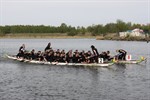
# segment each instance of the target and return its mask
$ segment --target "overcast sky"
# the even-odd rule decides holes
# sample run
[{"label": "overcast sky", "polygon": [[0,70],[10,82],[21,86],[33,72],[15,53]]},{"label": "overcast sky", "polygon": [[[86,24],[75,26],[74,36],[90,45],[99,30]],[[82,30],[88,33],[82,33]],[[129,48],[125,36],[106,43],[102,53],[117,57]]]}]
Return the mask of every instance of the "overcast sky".
[{"label": "overcast sky", "polygon": [[62,23],[66,23],[67,25],[78,26],[87,26],[95,24],[104,24],[112,22],[116,22],[117,19],[120,19],[126,22],[130,22],[134,23],[145,24],[150,23],[150,0],[0,0],[0,25],[42,25],[40,24],[47,25],[57,26]]}]

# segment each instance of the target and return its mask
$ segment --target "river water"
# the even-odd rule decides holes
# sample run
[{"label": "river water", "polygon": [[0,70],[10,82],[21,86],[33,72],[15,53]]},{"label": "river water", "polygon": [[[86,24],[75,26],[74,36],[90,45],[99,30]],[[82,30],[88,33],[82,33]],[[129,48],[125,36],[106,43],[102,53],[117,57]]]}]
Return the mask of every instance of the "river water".
[{"label": "river water", "polygon": [[[90,39],[0,39],[0,100],[150,100],[150,43],[143,42],[115,41],[109,41]],[[95,45],[99,52],[110,50],[112,55],[116,54],[115,50],[120,48],[128,51],[128,54],[132,54],[132,59],[137,59],[141,56],[147,57],[147,61],[140,64],[113,65],[107,68],[99,67],[88,67],[66,66],[39,65],[33,64],[29,64],[15,61],[5,58],[5,54],[12,54],[12,55],[17,53],[20,46],[24,43],[27,50],[35,49],[36,51],[40,50],[43,51],[46,46],[48,42],[51,42],[53,49],[63,49],[67,51],[71,49],[74,50],[78,49],[79,51],[84,50],[86,51],[89,50],[91,45]]]}]

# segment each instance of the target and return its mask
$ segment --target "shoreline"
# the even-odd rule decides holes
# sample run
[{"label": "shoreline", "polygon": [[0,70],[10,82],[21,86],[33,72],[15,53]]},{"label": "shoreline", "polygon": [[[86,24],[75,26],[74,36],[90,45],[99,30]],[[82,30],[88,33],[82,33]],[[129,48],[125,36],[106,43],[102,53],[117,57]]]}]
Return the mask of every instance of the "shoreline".
[{"label": "shoreline", "polygon": [[41,39],[39,38],[44,39],[49,39],[47,38],[56,39],[54,38],[59,39],[74,39],[72,38],[76,39],[80,38],[78,39],[83,38],[87,39],[85,38],[90,39],[91,39],[95,38],[96,40],[97,36],[88,36],[90,35],[84,36],[85,35],[79,36],[81,35],[74,36],[60,35],[61,34],[56,35],[52,35],[44,34],[40,35],[42,34],[38,35],[40,34],[29,34],[25,35],[19,34],[11,34],[7,35],[0,35],[0,39]]},{"label": "shoreline", "polygon": [[0,39],[92,39],[101,40],[105,40],[120,41],[145,41],[149,42],[150,40],[150,38],[146,38],[134,37],[126,38],[122,38],[115,36],[99,36],[83,35],[68,36],[65,34],[60,34],[60,33],[53,35],[55,34],[50,34],[46,33],[48,34],[14,34],[0,35]]},{"label": "shoreline", "polygon": [[90,37],[85,36],[87,37],[81,36],[10,36],[12,37],[8,36],[0,36],[0,39],[50,39],[48,38],[53,39],[80,39],[84,38],[87,39],[85,38],[90,39],[97,39],[94,37],[92,37],[88,36]]}]

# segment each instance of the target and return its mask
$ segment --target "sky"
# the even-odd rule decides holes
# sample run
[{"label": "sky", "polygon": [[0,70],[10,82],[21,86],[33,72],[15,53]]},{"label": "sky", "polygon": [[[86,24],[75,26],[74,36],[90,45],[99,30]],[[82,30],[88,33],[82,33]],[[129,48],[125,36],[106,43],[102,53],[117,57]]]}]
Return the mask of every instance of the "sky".
[{"label": "sky", "polygon": [[62,24],[60,23],[66,23],[67,25],[76,26],[84,26],[84,27],[92,25],[102,24],[104,25],[108,23],[116,22],[117,19],[121,19],[125,22],[129,22],[142,24],[146,24],[150,23],[150,0],[0,0],[0,25],[45,25],[58,26]]}]

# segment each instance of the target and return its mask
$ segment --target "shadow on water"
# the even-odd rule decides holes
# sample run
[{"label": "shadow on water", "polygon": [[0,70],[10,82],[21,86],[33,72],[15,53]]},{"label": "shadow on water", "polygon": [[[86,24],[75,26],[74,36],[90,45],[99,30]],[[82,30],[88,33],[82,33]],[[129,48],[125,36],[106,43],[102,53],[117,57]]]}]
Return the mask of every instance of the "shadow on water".
[{"label": "shadow on water", "polygon": [[126,68],[126,64],[116,64],[116,66],[118,70],[116,71],[124,70]]},{"label": "shadow on water", "polygon": [[125,64],[116,64],[114,65],[107,68],[107,69],[113,72],[119,72],[124,73],[126,69],[127,65]]},{"label": "shadow on water", "polygon": [[91,98],[99,98],[101,96],[99,92],[100,76],[100,70],[99,72],[98,68],[90,68],[89,70],[91,74],[91,82],[90,87],[91,88],[90,91],[89,95],[90,93],[89,98],[93,99]]}]

